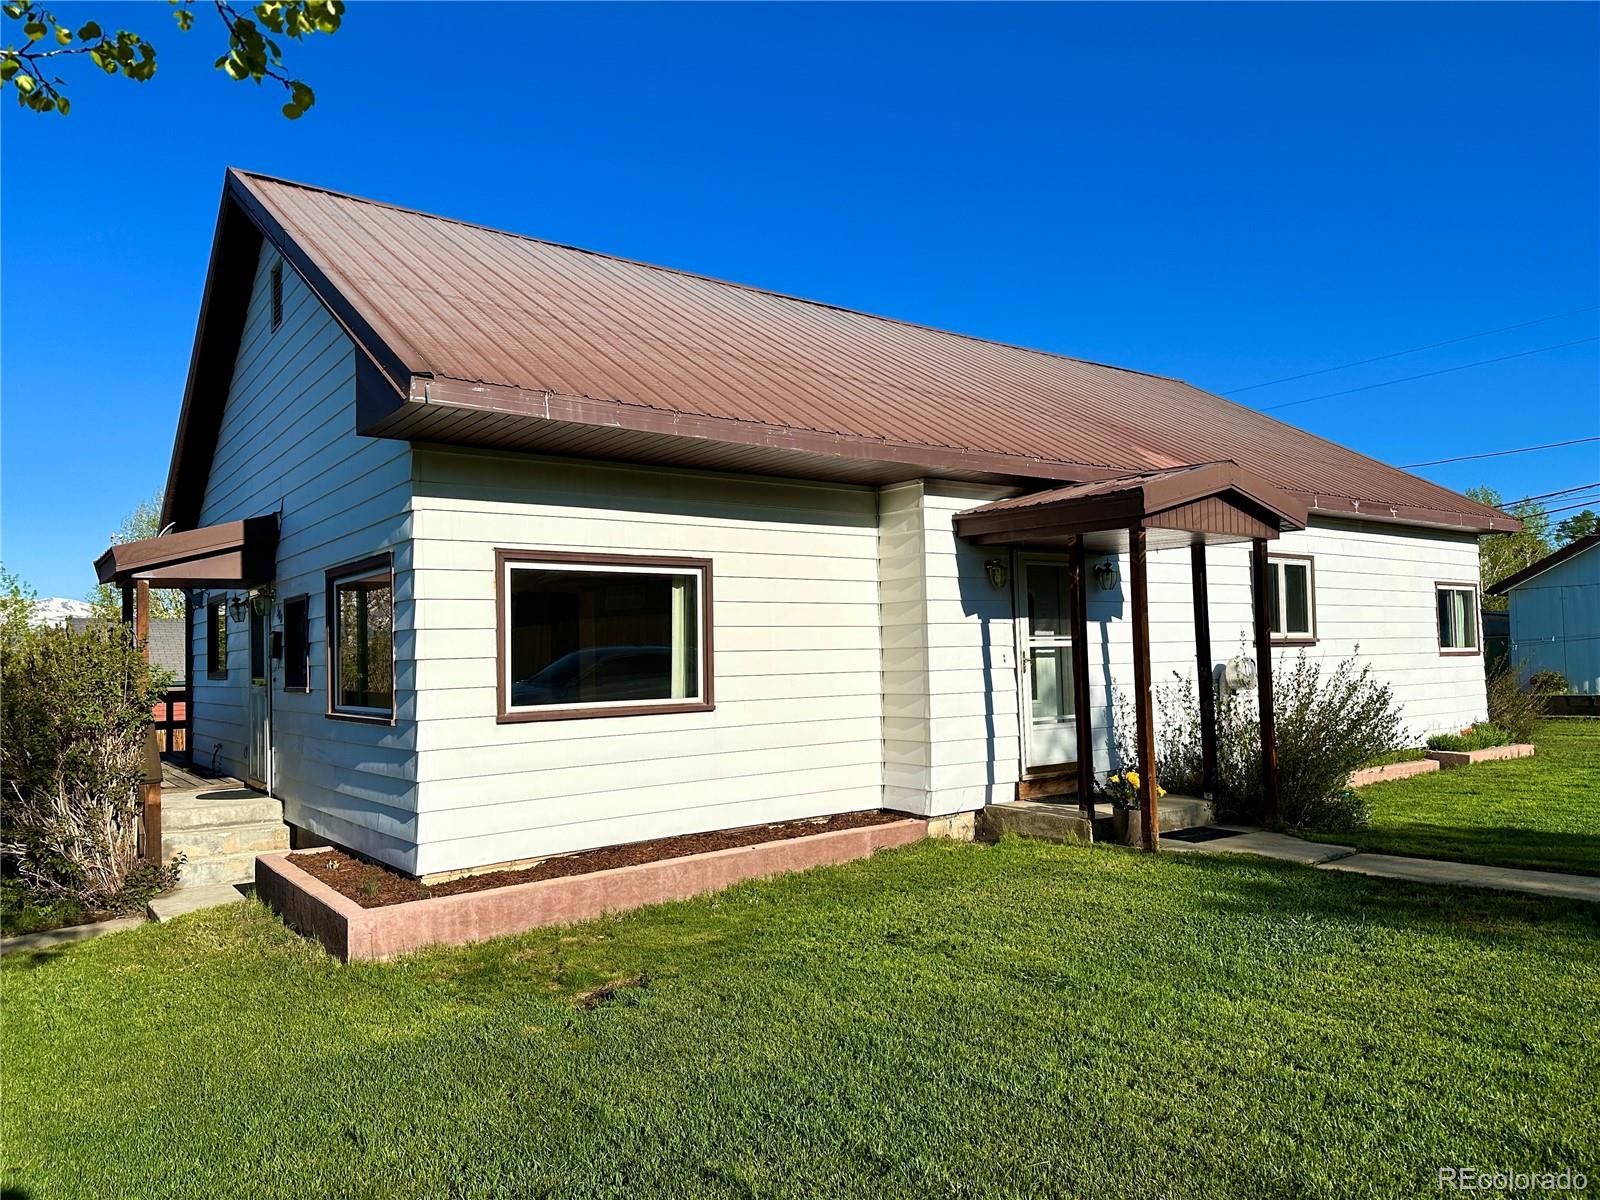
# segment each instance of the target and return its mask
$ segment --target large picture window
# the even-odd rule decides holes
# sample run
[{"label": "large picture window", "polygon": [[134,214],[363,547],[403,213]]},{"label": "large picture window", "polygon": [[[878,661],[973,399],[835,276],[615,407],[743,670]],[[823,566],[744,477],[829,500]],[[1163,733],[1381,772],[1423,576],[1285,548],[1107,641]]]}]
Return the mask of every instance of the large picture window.
[{"label": "large picture window", "polygon": [[1275,642],[1307,643],[1315,640],[1315,606],[1313,561],[1308,557],[1273,556],[1268,560],[1268,608],[1271,635]]},{"label": "large picture window", "polygon": [[1479,650],[1477,589],[1474,585],[1441,583],[1436,586],[1439,646],[1442,654],[1476,655]]},{"label": "large picture window", "polygon": [[711,566],[706,560],[498,551],[497,555],[500,719],[525,720],[706,710],[712,707],[710,604]]},{"label": "large picture window", "polygon": [[394,710],[393,621],[393,580],[390,557],[385,554],[328,572],[327,605],[329,715],[358,719],[391,721]]}]

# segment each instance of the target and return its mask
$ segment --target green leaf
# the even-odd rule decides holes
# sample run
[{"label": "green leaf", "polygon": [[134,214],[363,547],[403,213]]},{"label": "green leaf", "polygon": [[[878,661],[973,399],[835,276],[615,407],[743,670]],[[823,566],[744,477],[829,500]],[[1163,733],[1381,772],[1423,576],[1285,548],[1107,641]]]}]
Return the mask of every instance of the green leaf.
[{"label": "green leaf", "polygon": [[36,20],[30,20],[24,24],[24,34],[31,40],[39,40],[45,37],[48,31],[43,22]]},{"label": "green leaf", "polygon": [[83,24],[78,32],[79,39],[85,41],[99,39],[102,35],[101,27],[95,21],[88,21]]},{"label": "green leaf", "polygon": [[65,97],[60,97],[57,101],[57,109],[61,115],[65,116],[69,114],[70,110],[70,101]]},{"label": "green leaf", "polygon": [[57,43],[64,46],[69,44],[72,39],[72,32],[66,28],[58,25],[55,30],[55,36]]},{"label": "green leaf", "polygon": [[0,83],[8,81],[16,74],[20,67],[19,61],[13,58],[0,59]]},{"label": "green leaf", "polygon": [[29,75],[22,73],[15,75],[13,80],[14,86],[18,89],[19,93],[26,95],[34,90],[35,82]]}]

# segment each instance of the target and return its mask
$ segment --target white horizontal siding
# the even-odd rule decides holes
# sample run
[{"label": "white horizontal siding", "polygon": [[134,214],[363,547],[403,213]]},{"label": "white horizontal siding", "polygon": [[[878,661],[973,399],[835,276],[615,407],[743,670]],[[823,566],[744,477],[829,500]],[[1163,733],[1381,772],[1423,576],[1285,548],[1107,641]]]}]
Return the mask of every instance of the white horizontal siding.
[{"label": "white horizontal siding", "polygon": [[[882,784],[876,492],[868,489],[713,476],[420,447],[415,454],[410,588],[415,620],[405,680],[417,690],[418,872],[443,871],[668,835],[878,807]],[[496,723],[494,553],[498,547],[710,558],[713,570],[715,711],[507,724]]]},{"label": "white horizontal siding", "polygon": [[[283,691],[281,664],[275,664],[272,694],[273,785],[291,823],[409,870],[414,863],[416,839],[414,697],[401,694],[396,726],[362,725],[326,717],[324,583],[326,569],[386,549],[396,549],[397,586],[406,588],[407,509],[411,490],[409,452],[406,444],[358,437],[355,431],[354,349],[346,336],[292,270],[284,269],[284,322],[274,331],[270,322],[269,272],[276,255],[267,252],[257,266],[246,322],[202,508],[202,525],[281,511],[276,584],[278,598],[309,595],[312,689],[308,695]],[[249,646],[245,625],[230,624],[228,679],[207,679],[203,622],[195,622],[194,753],[199,761],[242,775],[248,739]],[[396,644],[402,677],[410,672],[409,605],[396,604]]]},{"label": "white horizontal siding", "polygon": [[[1304,649],[1308,659],[1331,665],[1351,656],[1372,665],[1376,676],[1392,688],[1412,741],[1482,719],[1486,713],[1483,658],[1439,655],[1434,583],[1478,578],[1477,540],[1471,535],[1367,523],[1314,520],[1308,530],[1287,534],[1271,543],[1271,552],[1313,557],[1317,643]],[[1132,692],[1132,652],[1126,555],[1117,558],[1117,587],[1108,593],[1090,586],[1088,605],[1097,772],[1109,769],[1108,745],[1115,691]],[[1152,674],[1157,686],[1196,676],[1189,550],[1154,551],[1149,555]],[[1213,658],[1218,664],[1241,652],[1254,657],[1248,545],[1210,547],[1208,565]],[[1301,650],[1284,646],[1274,651],[1275,671],[1284,672]]]}]

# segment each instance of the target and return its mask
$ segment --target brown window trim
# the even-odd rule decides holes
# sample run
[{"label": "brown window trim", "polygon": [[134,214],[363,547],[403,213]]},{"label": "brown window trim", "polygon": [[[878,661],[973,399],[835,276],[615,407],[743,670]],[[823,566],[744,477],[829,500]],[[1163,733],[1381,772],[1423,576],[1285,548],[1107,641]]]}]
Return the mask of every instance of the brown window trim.
[{"label": "brown window trim", "polygon": [[[1436,627],[1436,643],[1440,657],[1481,657],[1483,652],[1483,635],[1480,610],[1481,606],[1480,588],[1478,582],[1454,581],[1434,581],[1435,601],[1433,608]],[[1471,648],[1445,648],[1442,642],[1442,631],[1439,627],[1437,601],[1438,593],[1444,590],[1465,590],[1473,593],[1473,601],[1470,608],[1473,625],[1475,646]]]},{"label": "brown window trim", "polygon": [[215,610],[219,609],[222,623],[225,629],[228,618],[228,599],[226,594],[208,596],[203,610],[206,627],[206,656],[207,678],[213,680],[226,680],[229,676],[229,671],[226,652],[221,657],[222,661],[219,668],[218,663]]},{"label": "brown window trim", "polygon": [[[304,593],[284,598],[280,603],[284,621],[283,638],[283,647],[284,657],[282,671],[284,682],[282,690],[290,694],[310,694],[312,690],[312,676],[310,652],[311,642],[309,612],[309,593]],[[289,644],[288,640],[289,626],[288,615],[290,604],[301,603],[305,605],[305,632],[304,647],[305,653],[304,674],[305,686],[290,686],[287,682],[289,675]]]},{"label": "brown window trim", "polygon": [[[708,558],[527,550],[495,549],[496,676],[497,724],[543,721],[709,712],[714,710],[712,560]],[[596,566],[639,566],[697,570],[701,578],[701,663],[702,699],[692,702],[668,701],[623,707],[573,707],[544,710],[508,710],[506,691],[506,608],[505,583],[508,564],[554,562]]]},{"label": "brown window trim", "polygon": [[[392,726],[396,724],[395,710],[398,706],[397,689],[391,693],[391,707],[388,714],[341,711],[335,707],[336,685],[335,677],[336,663],[337,605],[335,592],[337,581],[382,570],[388,573],[392,606],[394,602],[394,577],[392,552],[386,551],[328,569],[325,573],[325,628],[326,646],[325,681],[326,701],[325,716],[329,719],[363,724]],[[397,675],[393,668],[394,631],[391,627],[391,679]]]},{"label": "brown window trim", "polygon": [[1308,598],[1310,625],[1310,635],[1296,633],[1270,634],[1271,645],[1293,648],[1315,646],[1319,640],[1316,595],[1316,570],[1314,556],[1308,554],[1280,553],[1268,550],[1269,569],[1273,561],[1301,561],[1308,565]]}]

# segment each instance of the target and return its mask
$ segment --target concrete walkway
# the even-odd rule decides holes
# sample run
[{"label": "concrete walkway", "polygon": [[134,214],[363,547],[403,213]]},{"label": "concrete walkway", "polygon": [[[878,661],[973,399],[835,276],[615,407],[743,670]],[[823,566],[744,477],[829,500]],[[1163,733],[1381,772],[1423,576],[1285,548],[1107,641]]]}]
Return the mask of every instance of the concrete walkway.
[{"label": "concrete walkway", "polygon": [[1161,849],[1178,853],[1242,853],[1300,863],[1321,869],[1433,884],[1537,894],[1600,903],[1600,877],[1357,852],[1353,847],[1307,841],[1293,836],[1245,826],[1213,826],[1237,835],[1187,843],[1168,836],[1161,840]]}]

